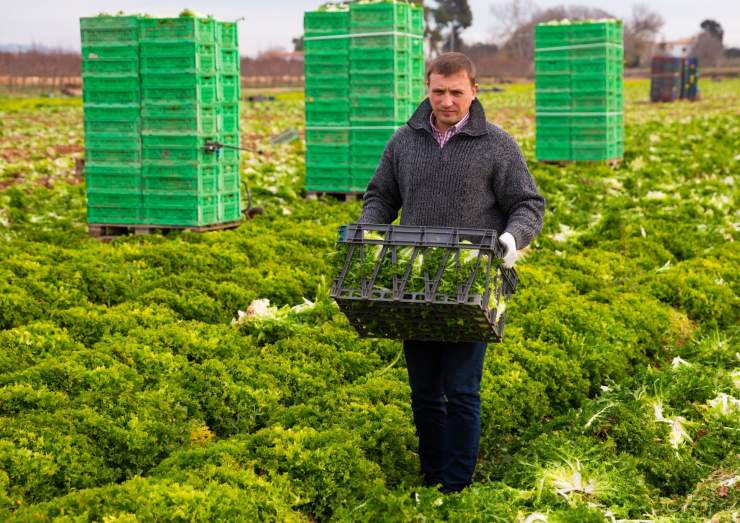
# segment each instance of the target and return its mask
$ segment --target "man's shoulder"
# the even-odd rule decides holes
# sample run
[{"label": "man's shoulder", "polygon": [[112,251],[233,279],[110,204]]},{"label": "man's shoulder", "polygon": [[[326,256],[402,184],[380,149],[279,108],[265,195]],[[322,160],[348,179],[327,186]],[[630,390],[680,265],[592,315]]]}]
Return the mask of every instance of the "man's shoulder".
[{"label": "man's shoulder", "polygon": [[498,126],[486,120],[486,128],[490,139],[501,143],[516,144],[516,142],[512,136],[508,133]]}]

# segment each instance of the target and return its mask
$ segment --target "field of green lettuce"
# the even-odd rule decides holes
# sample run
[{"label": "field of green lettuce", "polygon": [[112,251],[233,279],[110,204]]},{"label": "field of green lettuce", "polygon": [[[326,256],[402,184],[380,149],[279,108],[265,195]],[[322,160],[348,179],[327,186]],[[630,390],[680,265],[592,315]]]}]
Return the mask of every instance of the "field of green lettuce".
[{"label": "field of green lettuce", "polygon": [[[740,80],[702,81],[703,101],[649,105],[647,81],[627,82],[625,159],[616,169],[601,164],[549,165],[534,163],[534,106],[532,85],[503,85],[504,91],[480,93],[489,118],[517,137],[548,205],[544,231],[517,266],[521,283],[509,305],[505,342],[489,346],[483,379],[481,455],[474,486],[449,497],[421,485],[403,356],[399,341],[359,339],[328,296],[337,226],[357,219],[361,204],[302,198],[303,143],[270,146],[266,139],[290,126],[302,130],[303,102],[301,93],[280,93],[275,102],[242,103],[242,142],[263,152],[243,154],[242,169],[264,214],[232,231],[126,237],[104,244],[87,236],[83,182],[74,177],[74,159],[83,155],[82,112],[80,99],[0,94],[0,521],[419,521],[500,522],[737,521],[740,516],[740,252]],[[269,313],[254,319],[240,314],[256,299],[270,299]]]}]

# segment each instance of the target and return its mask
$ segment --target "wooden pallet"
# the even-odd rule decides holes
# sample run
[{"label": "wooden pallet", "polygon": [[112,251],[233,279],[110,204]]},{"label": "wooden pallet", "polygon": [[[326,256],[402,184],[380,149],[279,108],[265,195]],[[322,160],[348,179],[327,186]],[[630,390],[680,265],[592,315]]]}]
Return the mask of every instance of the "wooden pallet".
[{"label": "wooden pallet", "polygon": [[359,200],[362,200],[363,193],[359,192],[350,192],[346,193],[340,192],[316,191],[307,191],[306,195],[306,199],[311,200],[315,200],[321,196],[329,196],[335,198],[340,201],[351,202]]},{"label": "wooden pallet", "polygon": [[565,167],[565,166],[577,163],[582,163],[606,165],[612,168],[618,167],[621,163],[623,159],[613,159],[609,160],[562,160],[558,161],[550,160],[538,160],[539,163],[551,165],[556,165],[560,167]]},{"label": "wooden pallet", "polygon": [[134,224],[88,224],[89,235],[97,239],[103,241],[109,241],[118,237],[131,234],[138,235],[147,235],[157,233],[167,234],[172,231],[179,231],[188,230],[194,232],[206,232],[220,230],[233,229],[239,227],[241,220],[202,226],[181,226]]}]

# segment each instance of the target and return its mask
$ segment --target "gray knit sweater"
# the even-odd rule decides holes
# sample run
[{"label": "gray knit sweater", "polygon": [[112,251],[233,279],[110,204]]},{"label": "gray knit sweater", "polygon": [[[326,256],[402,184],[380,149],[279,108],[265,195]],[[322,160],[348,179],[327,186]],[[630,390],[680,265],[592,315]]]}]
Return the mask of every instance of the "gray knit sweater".
[{"label": "gray knit sweater", "polygon": [[518,249],[526,246],[541,231],[545,202],[539,193],[517,143],[505,132],[496,126],[487,122],[482,105],[475,99],[470,108],[470,118],[466,125],[441,148],[433,136],[430,124],[431,106],[427,98],[419,107],[406,125],[398,129],[387,144],[377,169],[365,192],[363,208],[359,223],[388,224],[395,220],[401,207],[401,225],[412,225],[484,228],[513,234]]}]

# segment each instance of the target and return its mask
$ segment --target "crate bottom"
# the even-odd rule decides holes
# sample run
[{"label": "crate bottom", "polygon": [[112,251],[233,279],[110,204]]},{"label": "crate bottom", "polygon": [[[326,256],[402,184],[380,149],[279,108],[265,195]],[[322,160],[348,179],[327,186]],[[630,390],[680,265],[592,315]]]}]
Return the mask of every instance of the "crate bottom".
[{"label": "crate bottom", "polygon": [[498,342],[502,340],[505,321],[505,312],[494,324],[490,321],[481,305],[472,303],[438,303],[413,300],[393,300],[383,301],[333,296],[340,308],[361,337],[378,337],[405,340],[457,342]]}]

